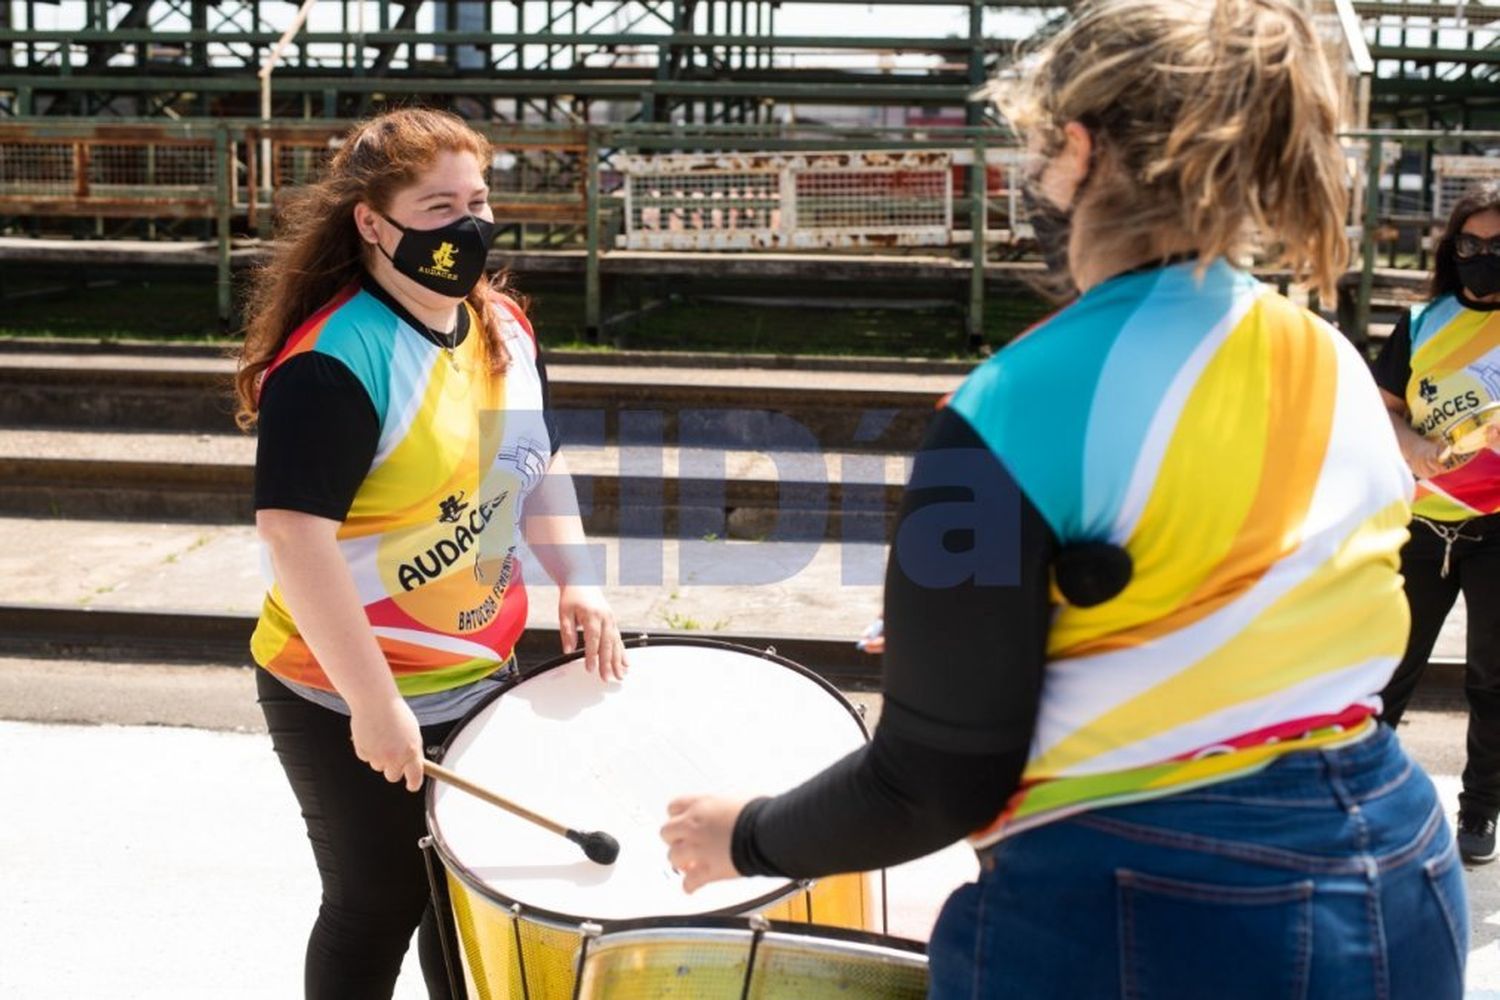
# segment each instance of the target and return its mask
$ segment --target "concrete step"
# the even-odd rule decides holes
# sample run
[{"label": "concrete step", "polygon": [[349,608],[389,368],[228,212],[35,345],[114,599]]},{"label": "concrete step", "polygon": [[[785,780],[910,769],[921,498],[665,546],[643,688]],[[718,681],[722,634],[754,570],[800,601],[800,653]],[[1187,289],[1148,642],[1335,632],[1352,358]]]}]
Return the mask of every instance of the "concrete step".
[{"label": "concrete step", "polygon": [[[0,518],[0,648],[18,655],[92,653],[234,663],[246,662],[246,642],[264,595],[259,546],[251,527],[18,518]],[[886,546],[876,543],[626,539],[595,538],[603,585],[625,634],[686,634],[777,651],[854,687],[875,683],[878,659],[857,651],[852,643],[881,609]],[[524,570],[529,592],[528,631],[521,654],[536,664],[557,655],[556,591],[529,559]],[[1461,684],[1468,620],[1461,600],[1440,635],[1433,661],[1444,684]]]},{"label": "concrete step", "polygon": [[[134,651],[133,656],[244,662],[246,637],[264,596],[260,549],[252,527],[0,517],[0,643],[16,653],[81,648]],[[854,650],[853,642],[880,610],[886,547],[879,543],[624,539],[592,538],[605,592],[626,634],[683,633],[760,647],[773,645],[801,663],[803,655],[827,670],[868,679],[876,659]],[[527,655],[542,660],[557,654],[557,595],[541,570],[528,557],[522,569],[529,588]]]},{"label": "concrete step", "polygon": [[[706,445],[911,450],[918,443],[938,400],[962,381],[958,372],[920,373],[631,366],[571,363],[549,368],[553,406],[567,414],[568,428],[593,440],[679,439],[679,434],[702,435],[689,443]],[[78,427],[223,433],[232,429],[231,360],[206,357],[98,351],[72,353],[0,351],[0,424],[18,427]]]},{"label": "concrete step", "polygon": [[[910,456],[887,453],[784,451],[603,445],[569,440],[565,452],[575,477],[586,529],[593,534],[669,537],[794,538],[882,540],[887,536],[909,470]],[[135,518],[217,524],[249,522],[253,517],[252,489],[256,439],[244,434],[0,428],[0,514],[101,519]]]}]

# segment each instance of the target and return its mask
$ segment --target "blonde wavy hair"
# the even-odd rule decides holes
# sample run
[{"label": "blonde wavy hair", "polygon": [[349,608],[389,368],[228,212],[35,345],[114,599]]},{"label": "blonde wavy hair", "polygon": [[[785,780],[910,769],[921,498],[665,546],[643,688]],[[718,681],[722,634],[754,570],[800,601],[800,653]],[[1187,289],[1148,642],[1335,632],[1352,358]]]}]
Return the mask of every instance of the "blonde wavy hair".
[{"label": "blonde wavy hair", "polygon": [[[360,236],[354,220],[354,207],[363,201],[384,212],[396,194],[419,179],[444,152],[468,152],[477,159],[482,173],[488,174],[493,152],[489,141],[452,113],[416,108],[393,110],[352,127],[319,181],[297,192],[279,212],[276,237],[269,259],[252,275],[247,295],[245,339],[239,353],[234,385],[239,408],[235,418],[243,430],[254,426],[257,418],[260,381],[295,329],[361,276],[370,247]],[[492,372],[505,371],[510,359],[493,301],[507,290],[507,274],[501,272],[480,279],[467,296],[482,324],[484,355]]]},{"label": "blonde wavy hair", "polygon": [[1053,157],[1064,145],[1063,125],[1076,121],[1089,129],[1095,146],[1093,169],[1080,197],[1093,247],[1145,262],[1187,246],[1196,251],[1202,267],[1221,255],[1241,261],[1254,250],[1329,296],[1348,263],[1349,245],[1344,227],[1349,197],[1345,158],[1337,137],[1341,91],[1304,6],[1294,0],[1093,0],[1080,5],[1068,25],[1032,55],[1034,62],[1018,81],[998,80],[987,89],[1011,124],[1042,154]]}]

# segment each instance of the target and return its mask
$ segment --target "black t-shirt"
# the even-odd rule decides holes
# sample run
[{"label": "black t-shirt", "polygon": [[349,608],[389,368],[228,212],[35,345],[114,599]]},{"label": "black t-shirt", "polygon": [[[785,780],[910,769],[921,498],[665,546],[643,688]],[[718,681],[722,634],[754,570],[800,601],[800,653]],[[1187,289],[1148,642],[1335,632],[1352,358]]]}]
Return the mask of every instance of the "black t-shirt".
[{"label": "black t-shirt", "polygon": [[1404,311],[1390,336],[1386,341],[1372,366],[1375,381],[1380,388],[1404,400],[1411,377],[1411,319],[1409,311]]},{"label": "black t-shirt", "polygon": [[[946,408],[938,414],[916,459],[900,510],[885,583],[885,637],[882,720],[871,743],[791,792],[750,803],[737,822],[731,847],[735,865],[741,873],[807,877],[884,867],[932,852],[993,821],[1016,788],[1027,760],[1040,698],[1050,618],[1050,569],[1057,547],[1053,533],[1010,474],[962,416]],[[972,501],[984,520],[1015,527],[1002,551],[985,554],[1016,562],[1016,583],[984,586],[972,578],[947,582],[920,561],[933,553],[932,523],[941,522],[943,506]],[[942,534],[941,546],[950,556],[975,549],[975,535],[956,525]],[[954,466],[968,469],[964,485],[951,482]],[[960,450],[959,463],[933,457],[950,449]],[[903,530],[915,533],[903,558]]]},{"label": "black t-shirt", "polygon": [[[375,457],[380,435],[379,417],[366,389],[350,369],[339,360],[314,351],[300,354],[284,362],[264,381],[260,397],[254,495],[255,509],[288,509],[342,522]],[[447,335],[436,334],[419,322],[368,275],[361,286],[414,329],[441,348],[450,346]],[[549,403],[549,391],[545,368],[539,354],[537,361],[545,419],[554,455],[561,444],[557,425]],[[469,311],[460,307],[452,347],[462,343],[469,334]]]}]

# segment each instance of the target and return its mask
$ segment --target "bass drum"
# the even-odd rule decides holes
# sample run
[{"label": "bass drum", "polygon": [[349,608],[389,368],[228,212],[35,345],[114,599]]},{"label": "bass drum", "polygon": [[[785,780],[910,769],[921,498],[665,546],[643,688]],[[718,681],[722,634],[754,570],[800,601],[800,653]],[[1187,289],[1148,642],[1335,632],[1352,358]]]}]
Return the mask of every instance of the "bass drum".
[{"label": "bass drum", "polygon": [[483,786],[574,829],[607,831],[621,843],[618,860],[609,867],[588,862],[576,845],[438,782],[427,783],[427,808],[430,839],[447,873],[463,968],[472,997],[541,1000],[574,995],[580,941],[588,930],[643,918],[760,914],[779,920],[873,931],[885,905],[878,875],[844,875],[808,883],[757,877],[715,883],[687,896],[669,865],[659,831],[672,798],[696,792],[747,796],[779,792],[798,784],[868,741],[868,732],[855,708],[822,678],[775,654],[703,639],[642,639],[627,642],[630,673],[623,683],[604,683],[584,670],[581,651],[550,662],[508,685],[464,719],[443,749],[441,763]]}]

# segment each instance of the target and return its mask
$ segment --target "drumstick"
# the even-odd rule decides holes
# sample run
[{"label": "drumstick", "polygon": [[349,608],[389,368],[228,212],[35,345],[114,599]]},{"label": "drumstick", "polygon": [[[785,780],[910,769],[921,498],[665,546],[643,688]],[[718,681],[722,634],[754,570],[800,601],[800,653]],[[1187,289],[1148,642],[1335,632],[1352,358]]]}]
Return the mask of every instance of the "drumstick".
[{"label": "drumstick", "polygon": [[521,806],[431,761],[423,759],[423,771],[427,776],[457,788],[579,845],[588,859],[600,865],[612,865],[618,856],[619,845],[616,839],[602,831],[584,832],[576,831]]}]

